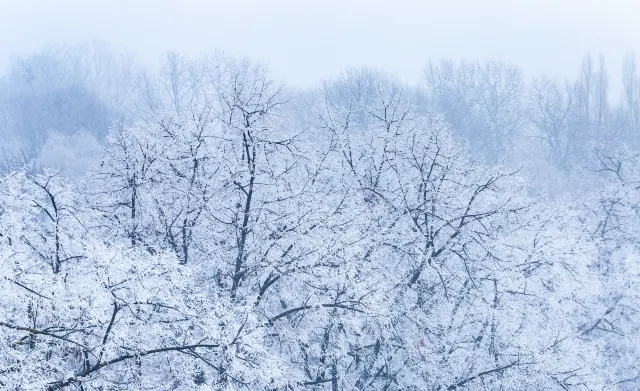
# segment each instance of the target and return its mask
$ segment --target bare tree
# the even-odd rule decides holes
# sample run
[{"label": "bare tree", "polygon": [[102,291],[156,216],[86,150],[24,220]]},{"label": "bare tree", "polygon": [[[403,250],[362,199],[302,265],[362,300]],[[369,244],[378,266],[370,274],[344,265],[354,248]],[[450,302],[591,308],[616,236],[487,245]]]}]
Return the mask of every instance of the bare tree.
[{"label": "bare tree", "polygon": [[456,65],[451,61],[443,61],[437,65],[430,63],[425,71],[427,85],[435,110],[441,112],[457,131],[467,137],[475,153],[480,154],[488,163],[495,164],[502,161],[513,151],[522,130],[523,118],[524,81],[521,70],[514,66],[502,62],[472,63],[462,62]]},{"label": "bare tree", "polygon": [[623,83],[624,91],[623,100],[631,134],[637,139],[640,132],[640,75],[638,74],[636,57],[634,53],[628,53],[625,57],[623,64]]},{"label": "bare tree", "polygon": [[485,154],[489,156],[488,163],[493,164],[498,163],[512,152],[517,143],[524,124],[524,112],[523,108],[525,89],[524,81],[521,70],[514,66],[500,62],[489,62],[479,67],[480,75],[478,97],[478,111],[485,128],[483,136],[485,145]]},{"label": "bare tree", "polygon": [[574,114],[576,103],[574,86],[567,82],[563,85],[558,81],[546,78],[541,78],[534,81],[529,92],[527,117],[536,127],[538,131],[538,137],[547,149],[549,158],[561,169],[566,170],[570,169],[570,162],[581,135],[575,131]]}]

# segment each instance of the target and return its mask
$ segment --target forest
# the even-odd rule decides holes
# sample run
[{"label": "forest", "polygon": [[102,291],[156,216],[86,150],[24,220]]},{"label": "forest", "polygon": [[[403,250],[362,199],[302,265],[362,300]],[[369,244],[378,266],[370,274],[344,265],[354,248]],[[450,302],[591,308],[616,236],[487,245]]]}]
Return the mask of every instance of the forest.
[{"label": "forest", "polygon": [[[571,80],[538,74],[527,78],[519,67],[501,61],[469,62],[426,58],[420,85],[410,85],[379,68],[351,68],[310,88],[296,88],[272,76],[260,60],[213,52],[191,56],[167,50],[154,66],[141,65],[134,57],[103,42],[80,44],[52,44],[37,52],[15,57],[0,81],[0,389],[10,391],[219,391],[624,390],[640,390],[640,63],[631,51],[621,64],[608,64],[603,56],[586,54]],[[622,69],[622,92],[611,89],[608,66]]]}]

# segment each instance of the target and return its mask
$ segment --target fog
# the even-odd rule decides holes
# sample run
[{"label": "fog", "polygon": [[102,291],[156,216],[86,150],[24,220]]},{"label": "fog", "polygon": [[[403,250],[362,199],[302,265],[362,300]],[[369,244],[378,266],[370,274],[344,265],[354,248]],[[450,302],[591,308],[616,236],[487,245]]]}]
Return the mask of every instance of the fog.
[{"label": "fog", "polygon": [[133,52],[146,63],[156,62],[163,50],[172,49],[192,54],[217,49],[267,62],[274,74],[293,85],[308,86],[352,66],[376,66],[395,73],[408,82],[421,82],[423,64],[429,59],[502,60],[520,66],[529,76],[542,73],[565,77],[573,74],[585,53],[604,54],[609,62],[613,89],[619,89],[620,64],[626,51],[640,51],[640,26],[637,22],[640,3],[634,0],[458,0],[438,1],[385,0],[315,1],[279,0],[270,1],[142,0],[135,1],[119,0],[57,0],[3,0],[0,4],[0,59],[6,63],[12,54],[32,52],[51,42],[78,42],[104,40]]},{"label": "fog", "polygon": [[362,1],[26,1],[0,0],[0,391],[533,391],[640,390],[640,23],[640,3],[633,1],[522,0]]}]

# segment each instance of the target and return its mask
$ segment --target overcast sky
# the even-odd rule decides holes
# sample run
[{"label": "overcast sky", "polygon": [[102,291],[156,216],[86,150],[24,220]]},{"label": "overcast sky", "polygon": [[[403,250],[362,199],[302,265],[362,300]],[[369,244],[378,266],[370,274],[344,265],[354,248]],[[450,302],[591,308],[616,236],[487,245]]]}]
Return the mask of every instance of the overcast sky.
[{"label": "overcast sky", "polygon": [[6,64],[12,54],[32,52],[49,42],[78,42],[99,39],[136,52],[141,61],[155,61],[163,50],[170,49],[191,53],[218,48],[235,55],[247,55],[267,63],[275,75],[294,85],[310,85],[347,67],[365,65],[381,67],[396,73],[404,80],[414,82],[421,80],[423,68],[428,59],[449,58],[474,60],[497,59],[514,63],[522,67],[528,75],[546,73],[564,77],[576,74],[582,55],[588,52],[605,54],[612,79],[618,79],[621,60],[625,52],[633,50],[640,54],[640,0],[322,0],[226,0],[0,0],[0,63]]}]

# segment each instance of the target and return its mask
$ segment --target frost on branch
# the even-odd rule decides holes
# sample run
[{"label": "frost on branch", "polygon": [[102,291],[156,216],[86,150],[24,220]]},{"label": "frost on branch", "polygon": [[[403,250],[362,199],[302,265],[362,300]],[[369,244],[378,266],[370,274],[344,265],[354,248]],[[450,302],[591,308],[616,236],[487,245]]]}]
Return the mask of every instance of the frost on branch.
[{"label": "frost on branch", "polygon": [[[10,390],[329,390],[575,389],[609,387],[624,376],[625,371],[603,371],[607,353],[631,355],[616,339],[597,336],[599,332],[616,333],[613,315],[634,325],[631,315],[618,307],[634,298],[609,297],[610,276],[630,269],[603,269],[606,253],[632,263],[629,237],[620,227],[635,209],[628,180],[603,188],[600,206],[587,213],[582,207],[530,197],[517,170],[487,167],[471,158],[442,117],[416,109],[405,96],[402,86],[382,73],[352,73],[325,86],[322,103],[314,106],[303,129],[288,115],[288,92],[269,78],[264,68],[248,61],[218,57],[207,58],[187,103],[174,100],[172,110],[155,110],[143,123],[114,125],[107,140],[102,165],[76,183],[50,171],[36,176],[17,171],[3,177],[0,189],[0,344],[0,387]],[[625,194],[624,202],[610,194]]]}]

